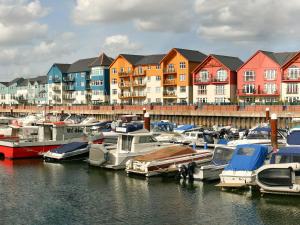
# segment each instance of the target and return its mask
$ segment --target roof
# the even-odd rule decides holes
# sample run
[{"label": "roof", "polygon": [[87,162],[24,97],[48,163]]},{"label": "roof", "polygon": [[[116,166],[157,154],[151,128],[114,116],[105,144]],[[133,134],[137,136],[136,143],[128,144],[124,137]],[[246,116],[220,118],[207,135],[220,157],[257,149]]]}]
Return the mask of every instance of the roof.
[{"label": "roof", "polygon": [[26,79],[23,78],[16,78],[12,80],[13,81],[8,82],[7,86],[9,86],[15,83],[17,83],[17,85],[21,83]]},{"label": "roof", "polygon": [[109,57],[104,53],[101,53],[103,54],[99,54],[101,55],[95,59],[90,65],[90,67],[97,66],[110,66],[111,64],[114,60],[113,58]]},{"label": "roof", "polygon": [[135,65],[153,65],[160,64],[160,62],[165,56],[165,54],[156,54],[154,55],[147,55],[142,57]]},{"label": "roof", "polygon": [[139,61],[145,56],[143,55],[138,55],[124,54],[120,54],[120,56],[121,56],[127,60],[127,61],[133,65],[136,65],[138,61]]},{"label": "roof", "polygon": [[228,56],[222,55],[218,55],[212,54],[212,56],[216,58],[219,61],[225,66],[229,68],[230,70],[235,71],[240,67],[242,66],[244,62],[240,59],[237,57]]},{"label": "roof", "polygon": [[173,48],[177,51],[189,61],[194,62],[202,62],[207,56],[204,54],[196,50],[183,49],[179,48]]},{"label": "roof", "polygon": [[281,66],[282,66],[294,57],[298,52],[276,52],[278,53],[266,51],[261,51],[262,53],[266,55],[274,61]]},{"label": "roof", "polygon": [[8,86],[8,83],[10,82],[0,82],[2,84],[6,86]]},{"label": "roof", "polygon": [[39,84],[47,84],[47,76],[39,76],[37,77],[25,79],[24,78],[22,82],[17,85],[19,86],[28,86],[28,83],[34,84],[34,82],[37,82]]},{"label": "roof", "polygon": [[99,57],[93,57],[95,58],[91,58],[81,59],[77,61],[70,65],[70,66],[67,72],[69,73],[82,72],[88,71],[90,70],[89,65],[97,59]]},{"label": "roof", "polygon": [[229,163],[229,165],[223,170],[238,171],[251,171],[255,170],[261,166],[262,166],[268,153],[268,147],[263,145],[253,144],[246,144],[242,145],[237,146],[233,155]]},{"label": "roof", "polygon": [[63,64],[55,63],[54,65],[58,67],[62,73],[67,73],[68,70],[71,64]]}]

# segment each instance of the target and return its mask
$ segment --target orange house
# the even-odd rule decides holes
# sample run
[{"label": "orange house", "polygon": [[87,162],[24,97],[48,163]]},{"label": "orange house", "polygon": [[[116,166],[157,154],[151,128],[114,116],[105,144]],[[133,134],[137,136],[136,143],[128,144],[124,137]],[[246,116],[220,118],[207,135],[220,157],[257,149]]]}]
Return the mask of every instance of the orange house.
[{"label": "orange house", "polygon": [[163,103],[166,104],[185,103],[189,104],[193,103],[193,80],[192,73],[195,68],[206,58],[206,55],[198,51],[178,48],[173,48],[161,61],[162,74],[162,78],[161,83],[163,95]]},{"label": "orange house", "polygon": [[143,55],[138,55],[120,54],[113,62],[110,67],[110,78],[111,84],[110,88],[111,98],[111,103],[136,104],[144,104],[154,102],[161,102],[161,72],[160,62],[165,55],[164,54],[150,55],[145,56]]},{"label": "orange house", "polygon": [[243,64],[243,61],[236,57],[227,56],[221,55],[215,55],[210,55],[199,65],[196,68],[193,72],[193,99],[194,103],[201,103],[205,102],[214,103],[234,102],[236,99],[237,73],[237,69]]}]

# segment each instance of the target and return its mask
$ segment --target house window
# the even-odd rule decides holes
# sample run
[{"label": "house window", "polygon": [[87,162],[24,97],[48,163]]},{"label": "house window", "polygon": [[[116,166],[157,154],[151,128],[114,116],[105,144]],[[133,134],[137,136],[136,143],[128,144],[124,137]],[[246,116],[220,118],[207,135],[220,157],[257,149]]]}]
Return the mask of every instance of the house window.
[{"label": "house window", "polygon": [[225,93],[225,86],[223,85],[217,85],[215,91],[216,89],[216,95],[224,95]]},{"label": "house window", "polygon": [[117,84],[117,79],[115,78],[112,79],[112,84]]},{"label": "house window", "polygon": [[186,66],[185,62],[180,62],[179,65],[180,69],[185,69],[186,67]]},{"label": "house window", "polygon": [[199,80],[202,82],[207,82],[209,79],[209,74],[207,70],[203,70],[199,72]]},{"label": "house window", "polygon": [[290,94],[297,94],[298,92],[298,84],[296,83],[288,83],[287,86],[287,92],[285,93]]},{"label": "house window", "polygon": [[128,67],[128,73],[132,72],[131,71],[131,67]]},{"label": "house window", "polygon": [[160,64],[157,64],[156,67],[156,69],[160,69],[161,68]]},{"label": "house window", "polygon": [[147,101],[149,103],[151,103],[151,98],[148,98]]},{"label": "house window", "polygon": [[198,95],[206,95],[207,93],[207,85],[199,85],[198,88]]},{"label": "house window", "polygon": [[180,91],[181,93],[185,93],[186,91],[186,86],[180,86]]},{"label": "house window", "polygon": [[112,89],[112,94],[115,95],[117,94],[117,89]]},{"label": "house window", "polygon": [[161,92],[161,88],[160,87],[156,87],[156,93],[160,93]]},{"label": "house window", "polygon": [[223,69],[221,69],[217,71],[217,81],[226,81],[227,79],[227,71]]},{"label": "house window", "polygon": [[117,100],[115,98],[112,102],[113,104],[117,104]]},{"label": "house window", "polygon": [[223,97],[215,97],[215,103],[221,103],[225,102],[225,98]]},{"label": "house window", "polygon": [[251,94],[255,93],[255,85],[253,84],[246,84],[248,85],[244,85],[243,88],[243,92],[247,94]]},{"label": "house window", "polygon": [[267,69],[269,70],[265,70],[265,79],[268,80],[275,80],[276,78],[276,70],[272,69]]},{"label": "house window", "polygon": [[161,79],[161,77],[160,76],[156,76],[156,81],[160,81]]},{"label": "house window", "polygon": [[161,103],[161,99],[160,98],[156,98],[156,103]]},{"label": "house window", "polygon": [[264,92],[267,94],[272,94],[276,93],[276,84],[265,84],[264,87]]},{"label": "house window", "polygon": [[181,74],[180,77],[180,81],[185,81],[185,74]]},{"label": "house window", "polygon": [[207,103],[207,98],[197,98],[197,102],[200,103]]},{"label": "house window", "polygon": [[112,74],[116,74],[117,73],[117,69],[116,68],[112,68]]},{"label": "house window", "polygon": [[174,64],[169,64],[168,66],[168,70],[166,71],[171,72],[175,72]]},{"label": "house window", "polygon": [[255,72],[253,71],[245,71],[244,74],[244,81],[255,81]]},{"label": "house window", "polygon": [[80,86],[84,86],[85,84],[85,82],[80,82]]},{"label": "house window", "polygon": [[151,66],[149,64],[147,68],[149,70],[151,70]]},{"label": "house window", "polygon": [[138,68],[138,74],[143,74],[143,69],[140,65]]},{"label": "house window", "polygon": [[120,71],[122,73],[125,71],[123,66],[122,68],[121,66]]},{"label": "house window", "polygon": [[298,67],[295,66],[288,68],[288,77],[291,79],[298,79],[300,75],[300,68]]},{"label": "house window", "polygon": [[150,83],[151,79],[151,76],[148,76],[147,78],[147,82],[148,80]]}]

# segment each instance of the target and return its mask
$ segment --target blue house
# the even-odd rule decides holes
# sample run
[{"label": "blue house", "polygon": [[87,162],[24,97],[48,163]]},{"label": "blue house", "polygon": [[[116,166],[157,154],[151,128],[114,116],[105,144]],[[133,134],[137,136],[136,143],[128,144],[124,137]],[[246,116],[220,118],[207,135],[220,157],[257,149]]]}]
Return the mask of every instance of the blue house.
[{"label": "blue house", "polygon": [[93,104],[107,103],[111,100],[109,99],[110,95],[110,84],[109,67],[113,61],[113,58],[108,57],[106,54],[102,53],[99,57],[90,64],[91,72],[90,76],[91,80],[91,87],[92,93],[91,100]]}]

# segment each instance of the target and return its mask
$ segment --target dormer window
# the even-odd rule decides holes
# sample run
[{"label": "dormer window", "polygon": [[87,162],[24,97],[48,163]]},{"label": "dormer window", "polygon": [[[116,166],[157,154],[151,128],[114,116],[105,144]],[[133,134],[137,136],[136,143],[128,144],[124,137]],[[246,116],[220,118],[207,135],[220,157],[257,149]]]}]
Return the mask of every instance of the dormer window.
[{"label": "dormer window", "polygon": [[220,81],[226,81],[227,79],[227,71],[223,69],[219,69],[217,72],[217,80]]},{"label": "dormer window", "polygon": [[209,74],[207,70],[203,70],[199,72],[199,80],[201,80],[203,82],[207,82],[209,79]]}]

